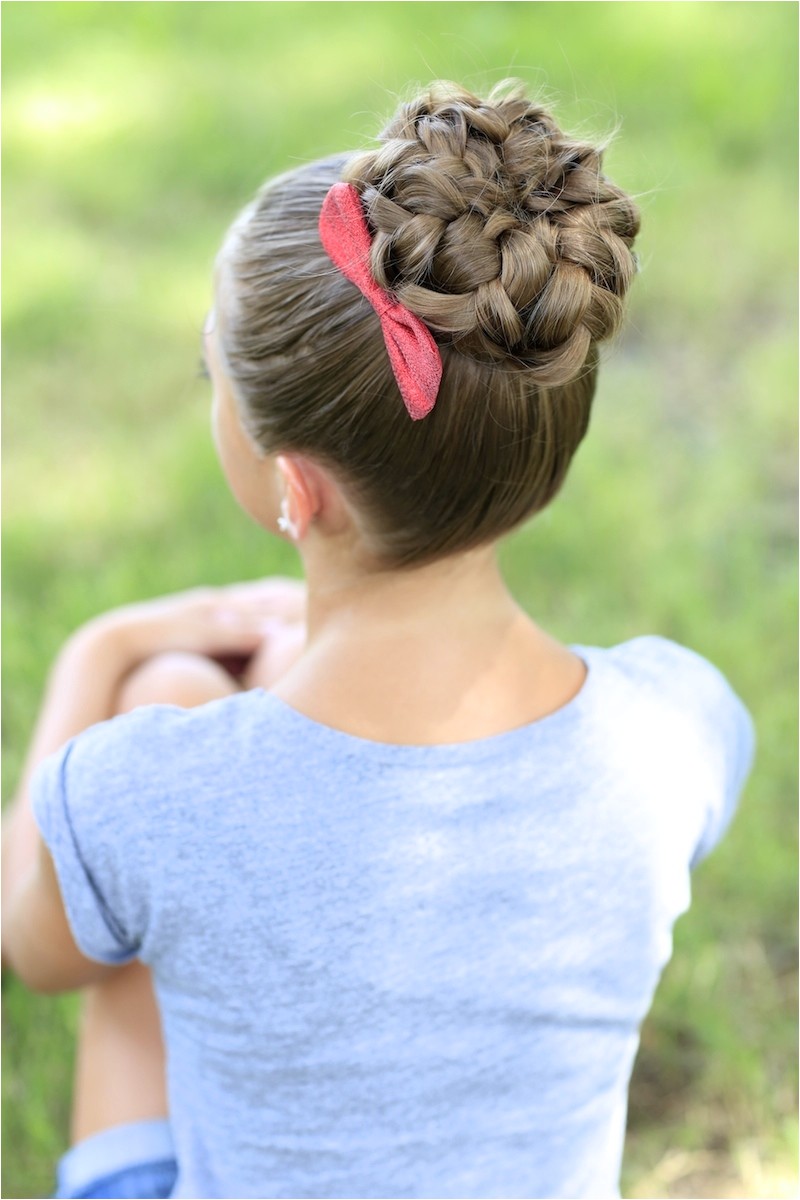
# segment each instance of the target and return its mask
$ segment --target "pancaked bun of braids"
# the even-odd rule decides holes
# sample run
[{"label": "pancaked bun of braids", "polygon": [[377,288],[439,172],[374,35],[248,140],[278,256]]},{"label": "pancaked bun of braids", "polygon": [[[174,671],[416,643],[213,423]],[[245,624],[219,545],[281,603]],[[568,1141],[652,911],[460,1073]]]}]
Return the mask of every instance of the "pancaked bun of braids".
[{"label": "pancaked bun of braids", "polygon": [[370,264],[376,280],[458,351],[482,361],[512,364],[524,368],[539,386],[557,386],[575,377],[585,362],[591,345],[612,336],[621,323],[624,296],[636,270],[631,247],[640,223],[632,201],[601,174],[601,152],[594,146],[567,138],[547,112],[516,91],[492,93],[486,102],[460,89],[441,84],[402,108],[383,134],[380,148],[355,158],[345,175],[358,188],[374,238]]},{"label": "pancaked bun of braids", "polygon": [[[233,225],[219,258],[217,305],[221,348],[246,427],[267,453],[302,452],[330,468],[358,509],[369,553],[381,565],[412,566],[494,540],[548,503],[558,490],[588,425],[597,372],[597,345],[620,328],[624,297],[637,267],[632,248],[639,217],[632,200],[602,175],[602,149],[565,136],[546,109],[526,98],[520,85],[502,85],[483,100],[452,84],[437,83],[400,109],[372,150],[322,159],[269,182]],[[440,346],[444,374],[435,407],[422,421],[410,420],[394,379],[377,316],[357,288],[335,268],[321,246],[317,228],[321,204],[333,182],[347,180],[358,190],[372,238],[371,267],[377,282],[429,326]]]}]

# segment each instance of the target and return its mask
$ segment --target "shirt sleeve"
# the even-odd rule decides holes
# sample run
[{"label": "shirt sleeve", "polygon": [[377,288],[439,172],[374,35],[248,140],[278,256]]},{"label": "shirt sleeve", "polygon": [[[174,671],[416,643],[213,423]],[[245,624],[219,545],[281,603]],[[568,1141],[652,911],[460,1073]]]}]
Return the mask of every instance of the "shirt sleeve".
[{"label": "shirt sleeve", "polygon": [[152,807],[137,785],[136,744],[144,732],[141,715],[151,711],[144,709],[88,729],[40,765],[32,780],[31,793],[34,816],[54,862],[65,910],[76,944],[87,957],[109,964],[121,964],[137,956],[147,925],[148,908],[147,849],[152,843],[152,833],[147,826]]},{"label": "shirt sleeve", "polygon": [[755,749],[755,733],[753,721],[746,707],[721,674],[708,664],[714,676],[712,685],[701,693],[704,720],[708,729],[709,747],[714,748],[719,756],[721,777],[719,788],[710,799],[704,827],[691,862],[692,869],[710,853],[723,837],[733,818],[743,789],[753,764]]},{"label": "shirt sleeve", "polygon": [[671,640],[657,635],[644,635],[621,645],[622,661],[633,665],[635,678],[648,680],[652,692],[668,715],[677,754],[684,748],[692,777],[686,790],[700,802],[691,815],[692,832],[689,847],[689,863],[692,869],[708,855],[722,838],[731,822],[753,762],[755,746],[754,726],[750,714],[725,677],[712,663],[694,651]]}]

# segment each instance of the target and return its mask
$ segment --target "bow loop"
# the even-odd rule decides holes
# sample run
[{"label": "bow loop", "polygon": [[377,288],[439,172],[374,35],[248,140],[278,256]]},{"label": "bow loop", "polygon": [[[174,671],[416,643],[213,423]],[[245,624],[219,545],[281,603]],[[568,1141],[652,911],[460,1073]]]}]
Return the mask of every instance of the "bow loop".
[{"label": "bow loop", "polygon": [[414,421],[425,417],[434,407],[441,380],[442,366],[439,348],[427,326],[374,281],[370,268],[371,239],[358,193],[352,185],[340,182],[333,185],[323,203],[319,220],[319,232],[323,247],[333,263],[362,293],[377,313],[394,374],[408,413]]}]

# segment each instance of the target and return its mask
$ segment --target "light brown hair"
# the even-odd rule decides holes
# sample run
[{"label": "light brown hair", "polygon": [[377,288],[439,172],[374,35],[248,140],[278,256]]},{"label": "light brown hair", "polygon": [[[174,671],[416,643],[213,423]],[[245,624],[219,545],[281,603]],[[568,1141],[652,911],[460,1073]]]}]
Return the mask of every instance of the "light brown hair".
[{"label": "light brown hair", "polygon": [[[602,149],[565,136],[550,114],[515,87],[495,89],[485,101],[452,84],[437,83],[399,110],[371,151],[339,155],[301,167],[268,183],[234,225],[222,257],[223,280],[220,328],[224,356],[247,428],[266,452],[304,452],[333,471],[363,515],[376,557],[387,566],[413,565],[494,540],[546,505],[557,492],[588,425],[597,372],[597,344],[617,331],[636,262],[631,247],[640,222],[634,202],[601,174]],[[316,230],[322,201],[331,185],[342,178],[357,187],[372,236],[371,265],[376,280],[430,327],[440,347],[444,373],[435,409],[421,421],[410,420],[393,376],[377,316],[358,290],[329,262]]]}]

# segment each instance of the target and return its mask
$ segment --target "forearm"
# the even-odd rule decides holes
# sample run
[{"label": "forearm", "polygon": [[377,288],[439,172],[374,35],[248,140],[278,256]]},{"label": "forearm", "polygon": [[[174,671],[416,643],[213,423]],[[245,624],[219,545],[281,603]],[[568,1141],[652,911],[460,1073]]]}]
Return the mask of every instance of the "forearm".
[{"label": "forearm", "polygon": [[121,682],[133,664],[121,633],[111,621],[102,618],[80,629],[63,647],[52,668],[37,723],[27,755],[17,793],[3,818],[2,867],[2,904],[4,909],[35,862],[39,843],[39,835],[29,801],[29,784],[36,767],[46,758],[83,730],[113,715],[115,698]]}]

